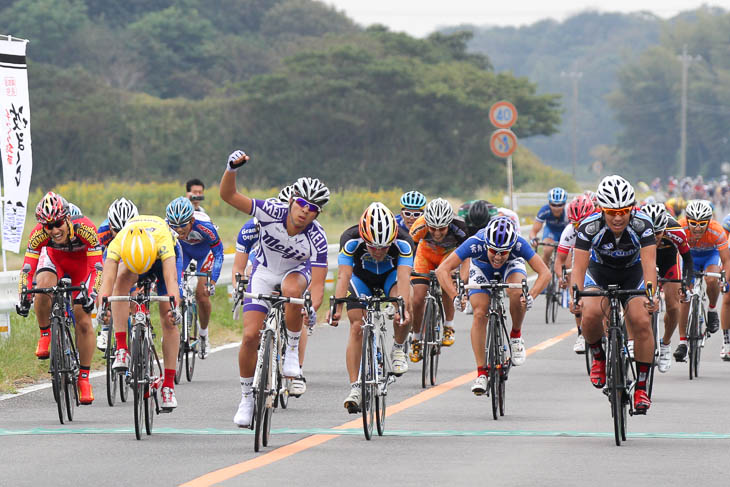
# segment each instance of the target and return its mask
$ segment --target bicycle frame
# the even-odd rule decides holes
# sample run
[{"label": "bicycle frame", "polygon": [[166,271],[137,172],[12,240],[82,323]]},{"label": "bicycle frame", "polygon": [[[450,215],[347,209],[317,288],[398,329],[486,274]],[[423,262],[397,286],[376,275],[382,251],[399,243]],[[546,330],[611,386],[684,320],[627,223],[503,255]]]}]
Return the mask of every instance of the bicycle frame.
[{"label": "bicycle frame", "polygon": [[558,243],[552,243],[544,241],[538,241],[536,246],[551,247],[553,250],[548,264],[551,274],[551,278],[545,291],[546,301],[546,305],[545,320],[546,324],[551,322],[555,323],[557,316],[557,310],[561,300],[560,297],[562,293],[559,286],[559,278],[554,268],[557,253]]},{"label": "bicycle frame", "polygon": [[695,283],[691,290],[685,290],[687,298],[690,302],[687,318],[687,337],[689,368],[689,379],[697,378],[702,348],[710,334],[705,327],[707,312],[705,306],[705,302],[707,298],[705,277],[712,277],[720,279],[720,286],[724,288],[725,280],[725,273],[723,269],[720,273],[697,271],[694,274],[695,278]]},{"label": "bicycle frame", "polygon": [[[427,273],[410,272],[412,276],[429,279],[428,289],[424,302],[424,315],[422,323],[422,382],[422,388],[426,387],[428,381],[432,385],[436,385],[436,380],[438,369],[438,364],[444,332],[445,315],[442,290],[434,270]],[[457,272],[456,277],[458,287],[461,281]]]}]

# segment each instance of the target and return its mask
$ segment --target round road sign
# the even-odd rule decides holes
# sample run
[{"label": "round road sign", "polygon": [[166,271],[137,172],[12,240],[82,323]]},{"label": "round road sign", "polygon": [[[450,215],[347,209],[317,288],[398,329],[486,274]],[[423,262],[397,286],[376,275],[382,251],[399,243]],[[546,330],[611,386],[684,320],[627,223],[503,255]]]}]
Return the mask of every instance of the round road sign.
[{"label": "round road sign", "polygon": [[517,146],[517,138],[511,130],[507,129],[498,129],[490,136],[490,147],[492,151],[497,157],[506,158],[514,152]]},{"label": "round road sign", "polygon": [[491,106],[489,114],[490,121],[496,128],[510,128],[516,121],[518,116],[517,111],[514,105],[507,101],[500,101]]}]

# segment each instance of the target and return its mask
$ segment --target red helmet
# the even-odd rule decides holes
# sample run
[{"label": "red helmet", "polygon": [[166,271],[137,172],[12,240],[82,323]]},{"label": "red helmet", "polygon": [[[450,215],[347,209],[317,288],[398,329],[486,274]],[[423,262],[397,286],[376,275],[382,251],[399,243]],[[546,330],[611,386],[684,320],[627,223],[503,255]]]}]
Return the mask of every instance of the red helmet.
[{"label": "red helmet", "polygon": [[41,200],[36,207],[35,215],[38,222],[44,224],[55,222],[65,218],[68,214],[68,204],[66,200],[58,194],[49,191]]},{"label": "red helmet", "polygon": [[588,196],[584,195],[579,195],[572,199],[567,208],[568,219],[572,222],[580,222],[586,217],[594,213],[595,209],[594,204]]}]

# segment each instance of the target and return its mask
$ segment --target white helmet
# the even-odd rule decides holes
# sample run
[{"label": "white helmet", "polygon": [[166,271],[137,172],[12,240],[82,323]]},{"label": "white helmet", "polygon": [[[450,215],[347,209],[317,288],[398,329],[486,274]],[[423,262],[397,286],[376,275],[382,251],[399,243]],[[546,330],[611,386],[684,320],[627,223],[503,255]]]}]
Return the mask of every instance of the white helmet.
[{"label": "white helmet", "polygon": [[704,221],[712,219],[713,215],[713,210],[709,201],[705,200],[693,200],[689,201],[685,210],[685,213],[688,219],[696,220],[700,221]]},{"label": "white helmet", "polygon": [[427,225],[433,228],[442,228],[447,226],[454,220],[454,212],[449,202],[441,198],[436,198],[428,203],[425,210],[424,215]]},{"label": "white helmet", "polygon": [[603,178],[598,187],[596,193],[598,204],[603,208],[614,209],[623,208],[631,206],[635,203],[635,193],[633,188],[629,182],[622,177],[617,175],[614,175]]},{"label": "white helmet", "polygon": [[109,224],[111,229],[117,232],[121,230],[128,220],[139,215],[137,207],[129,200],[123,197],[114,201],[109,208],[107,217],[108,217]]},{"label": "white helmet", "polygon": [[377,202],[372,202],[364,212],[359,223],[359,234],[364,241],[374,247],[383,248],[390,246],[397,237],[398,229],[397,223],[393,214],[383,203]]},{"label": "white helmet", "polygon": [[306,177],[302,177],[292,184],[292,196],[298,196],[322,208],[327,204],[330,198],[330,191],[319,179]]},{"label": "white helmet", "polygon": [[69,216],[73,218],[73,217],[82,216],[82,212],[78,206],[74,204],[69,202],[68,204],[68,208]]},{"label": "white helmet", "polygon": [[292,193],[292,185],[288,185],[284,187],[283,187],[279,193],[278,195],[278,199],[283,202],[285,203],[289,203]]},{"label": "white helmet", "polygon": [[669,216],[664,205],[659,203],[652,203],[644,205],[640,210],[652,219],[655,233],[665,230],[668,222]]}]

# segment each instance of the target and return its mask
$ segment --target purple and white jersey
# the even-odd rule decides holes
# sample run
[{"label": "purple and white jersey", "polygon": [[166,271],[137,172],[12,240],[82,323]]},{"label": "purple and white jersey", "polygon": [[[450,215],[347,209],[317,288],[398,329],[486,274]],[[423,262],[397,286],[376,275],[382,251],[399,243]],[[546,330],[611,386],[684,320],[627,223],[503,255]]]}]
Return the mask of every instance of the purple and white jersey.
[{"label": "purple and white jersey", "polygon": [[303,263],[309,261],[312,267],[327,267],[328,244],[325,232],[321,225],[316,221],[312,222],[304,231],[293,236],[288,235],[286,225],[289,209],[288,205],[272,198],[266,200],[252,199],[252,216],[256,217],[260,226],[259,246],[256,256],[256,267],[260,266],[277,275],[282,275]]}]

